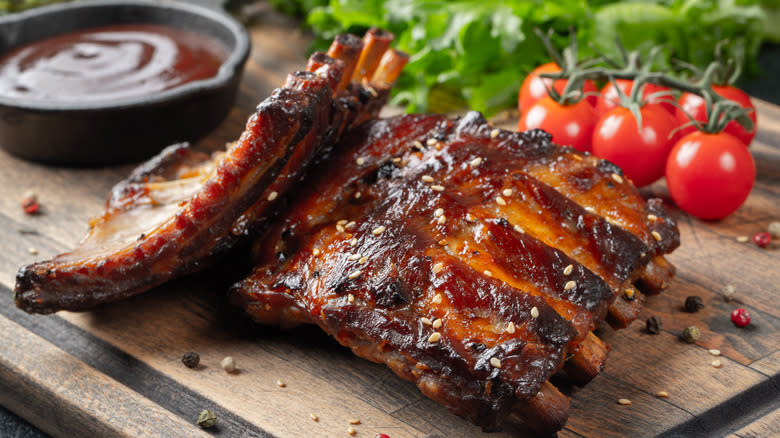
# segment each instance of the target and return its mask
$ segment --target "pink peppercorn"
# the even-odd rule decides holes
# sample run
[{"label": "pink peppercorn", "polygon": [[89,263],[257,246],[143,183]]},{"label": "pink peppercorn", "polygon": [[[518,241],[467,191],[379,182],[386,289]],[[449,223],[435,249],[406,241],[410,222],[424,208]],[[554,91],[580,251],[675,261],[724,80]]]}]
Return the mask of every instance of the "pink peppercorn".
[{"label": "pink peppercorn", "polygon": [[758,232],[753,237],[753,242],[758,246],[762,248],[767,247],[771,243],[772,237],[770,233],[766,232]]},{"label": "pink peppercorn", "polygon": [[383,433],[382,433],[375,435],[375,438],[390,438],[389,436]]},{"label": "pink peppercorn", "polygon": [[746,309],[742,308],[738,308],[733,310],[731,314],[731,320],[735,326],[742,328],[750,324],[751,320],[750,314]]}]

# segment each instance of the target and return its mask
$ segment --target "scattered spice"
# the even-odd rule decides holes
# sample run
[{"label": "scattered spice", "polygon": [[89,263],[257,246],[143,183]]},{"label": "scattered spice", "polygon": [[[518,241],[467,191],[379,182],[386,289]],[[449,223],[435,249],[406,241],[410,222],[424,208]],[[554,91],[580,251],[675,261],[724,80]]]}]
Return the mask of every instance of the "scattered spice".
[{"label": "scattered spice", "polygon": [[390,438],[390,436],[383,433],[380,433],[375,435],[375,438]]},{"label": "scattered spice", "polygon": [[204,429],[213,427],[216,423],[217,419],[216,414],[212,411],[207,409],[203,409],[199,414],[197,418],[197,425]]},{"label": "scattered spice", "polygon": [[39,253],[37,249],[32,247],[30,247],[29,249],[28,247],[28,252],[33,255],[37,255]]},{"label": "scattered spice", "polygon": [[37,195],[33,192],[26,192],[21,202],[21,206],[25,213],[29,215],[35,214],[39,211],[40,205],[38,201]]},{"label": "scattered spice", "polygon": [[496,358],[497,357],[492,357],[490,360],[490,365],[495,368],[500,369],[501,367],[501,363],[500,359]]},{"label": "scattered spice", "polygon": [[774,221],[770,223],[768,227],[768,231],[772,236],[776,238],[780,238],[780,222],[776,221]]},{"label": "scattered spice", "polygon": [[685,328],[682,334],[682,339],[686,342],[692,344],[696,343],[700,337],[700,330],[694,326],[690,326]]},{"label": "scattered spice", "polygon": [[195,368],[199,365],[200,358],[199,354],[195,352],[186,352],[182,358],[182,362],[186,367],[191,368]]},{"label": "scattered spice", "polygon": [[745,235],[741,235],[736,237],[736,241],[740,243],[744,243],[748,241],[749,239],[749,237]]},{"label": "scattered spice", "polygon": [[279,380],[277,380],[276,383],[277,386],[281,388],[285,388],[286,386],[286,385],[283,381]]},{"label": "scattered spice", "polygon": [[738,308],[733,310],[731,314],[731,320],[733,324],[737,327],[741,328],[749,325],[751,321],[751,317],[749,313],[746,309],[742,308]]},{"label": "scattered spice", "polygon": [[656,392],[656,396],[662,398],[668,398],[669,396],[668,392],[664,390],[663,390]]},{"label": "scattered spice", "polygon": [[717,349],[711,349],[710,348],[709,353],[714,356],[719,356],[721,355],[721,351]]},{"label": "scattered spice", "polygon": [[700,309],[704,307],[703,300],[698,296],[688,296],[685,300],[684,308],[687,312],[692,313],[697,313]]},{"label": "scattered spice", "polygon": [[621,405],[627,406],[632,404],[630,400],[625,398],[619,398],[617,401],[618,404]]},{"label": "scattered spice", "polygon": [[652,316],[646,320],[646,329],[647,333],[655,335],[660,333],[662,326],[662,322],[660,318],[656,316]]},{"label": "scattered spice", "polygon": [[228,373],[234,373],[236,370],[235,362],[234,359],[230,356],[226,356],[221,362],[221,366],[224,371]]},{"label": "scattered spice", "polygon": [[762,248],[766,247],[770,244],[772,240],[772,235],[768,232],[758,232],[753,237],[753,242],[758,246]]},{"label": "scattered spice", "polygon": [[714,368],[720,368],[722,367],[722,363],[719,359],[715,359],[711,364]]},{"label": "scattered spice", "polygon": [[318,422],[319,419],[317,415],[313,413],[312,414],[311,412],[310,417],[314,422]]},{"label": "scattered spice", "polygon": [[349,419],[349,424],[353,425],[357,425],[361,424],[361,421],[358,419]]},{"label": "scattered spice", "polygon": [[347,429],[347,433],[351,436],[355,436],[357,432],[355,428],[354,427],[350,427]]},{"label": "scattered spice", "polygon": [[724,300],[728,302],[732,300],[735,295],[736,291],[736,288],[732,285],[726,285],[721,291],[721,292],[723,296]]}]

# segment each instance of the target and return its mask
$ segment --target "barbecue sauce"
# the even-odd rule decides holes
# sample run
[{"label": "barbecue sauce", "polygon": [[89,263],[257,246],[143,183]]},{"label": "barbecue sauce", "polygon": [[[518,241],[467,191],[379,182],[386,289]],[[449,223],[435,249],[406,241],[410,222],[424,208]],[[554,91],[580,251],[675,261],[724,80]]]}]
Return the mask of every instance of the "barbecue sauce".
[{"label": "barbecue sauce", "polygon": [[0,56],[0,96],[54,102],[103,101],[150,95],[193,81],[214,77],[227,56],[227,50],[217,41],[196,33],[166,26],[147,24],[130,24],[95,28],[63,34],[22,46]]}]

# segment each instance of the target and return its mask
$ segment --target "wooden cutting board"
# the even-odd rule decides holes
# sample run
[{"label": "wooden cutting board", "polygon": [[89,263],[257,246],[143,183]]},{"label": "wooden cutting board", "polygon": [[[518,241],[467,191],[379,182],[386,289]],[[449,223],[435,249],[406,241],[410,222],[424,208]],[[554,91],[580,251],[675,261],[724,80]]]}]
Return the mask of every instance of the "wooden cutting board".
[{"label": "wooden cutting board", "polygon": [[[0,330],[4,334],[0,352],[0,403],[53,436],[204,436],[347,437],[351,426],[361,438],[384,432],[393,438],[435,436],[451,438],[481,436],[480,430],[422,396],[413,384],[401,380],[383,366],[358,359],[314,327],[290,330],[249,326],[223,305],[224,279],[214,270],[179,280],[129,300],[84,313],[61,312],[53,316],[30,316],[12,307],[14,273],[23,264],[47,258],[73,247],[85,231],[88,218],[100,213],[110,186],[128,174],[129,166],[99,169],[67,169],[27,163],[0,152],[0,239]],[[767,249],[735,240],[766,229],[770,221],[780,220],[780,108],[758,101],[759,133],[751,149],[758,167],[758,181],[746,205],[721,223],[703,223],[671,207],[680,225],[683,245],[669,258],[679,270],[670,290],[649,299],[642,317],[625,330],[600,329],[598,334],[613,346],[605,371],[584,388],[562,388],[571,398],[571,416],[560,437],[708,437],[715,436],[766,437],[780,434],[780,306],[780,244]],[[254,46],[236,105],[228,119],[198,147],[214,151],[237,137],[254,106],[282,82],[286,73],[303,67],[309,38],[296,30],[296,23],[275,15],[261,15],[251,28]],[[18,205],[26,190],[36,190],[43,206],[41,215],[26,216]],[[754,322],[742,330],[732,326],[728,316],[735,306],[749,309]],[[208,408],[218,413],[217,427],[204,431],[194,424],[199,411]],[[486,437],[533,436],[522,424],[510,421],[502,432]],[[683,343],[677,337],[690,324],[700,328],[703,336],[695,346]],[[663,333],[654,336],[643,333],[644,320],[653,314],[663,319]],[[694,315],[681,310],[687,295],[700,295],[706,307]],[[199,352],[202,366],[194,370],[182,366],[181,355],[189,350]],[[223,357],[233,356],[240,372],[228,375],[219,367]],[[734,302],[726,302],[718,291],[730,284],[738,291]],[[722,368],[714,368],[708,349],[720,349]],[[666,198],[665,188],[659,183],[648,192]],[[617,398],[631,399],[631,406],[617,405]],[[654,395],[664,389],[669,398]]]}]

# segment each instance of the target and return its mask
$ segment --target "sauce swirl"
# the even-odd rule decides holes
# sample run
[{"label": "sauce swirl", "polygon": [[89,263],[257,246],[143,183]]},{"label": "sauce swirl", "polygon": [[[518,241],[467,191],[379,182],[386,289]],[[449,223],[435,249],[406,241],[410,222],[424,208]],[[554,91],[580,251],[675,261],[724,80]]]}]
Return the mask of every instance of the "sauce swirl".
[{"label": "sauce swirl", "polygon": [[0,96],[55,102],[96,101],[113,100],[152,94],[189,82],[214,77],[227,56],[227,49],[215,40],[193,32],[154,24],[131,24],[95,28],[59,35],[22,46],[0,56]]}]

